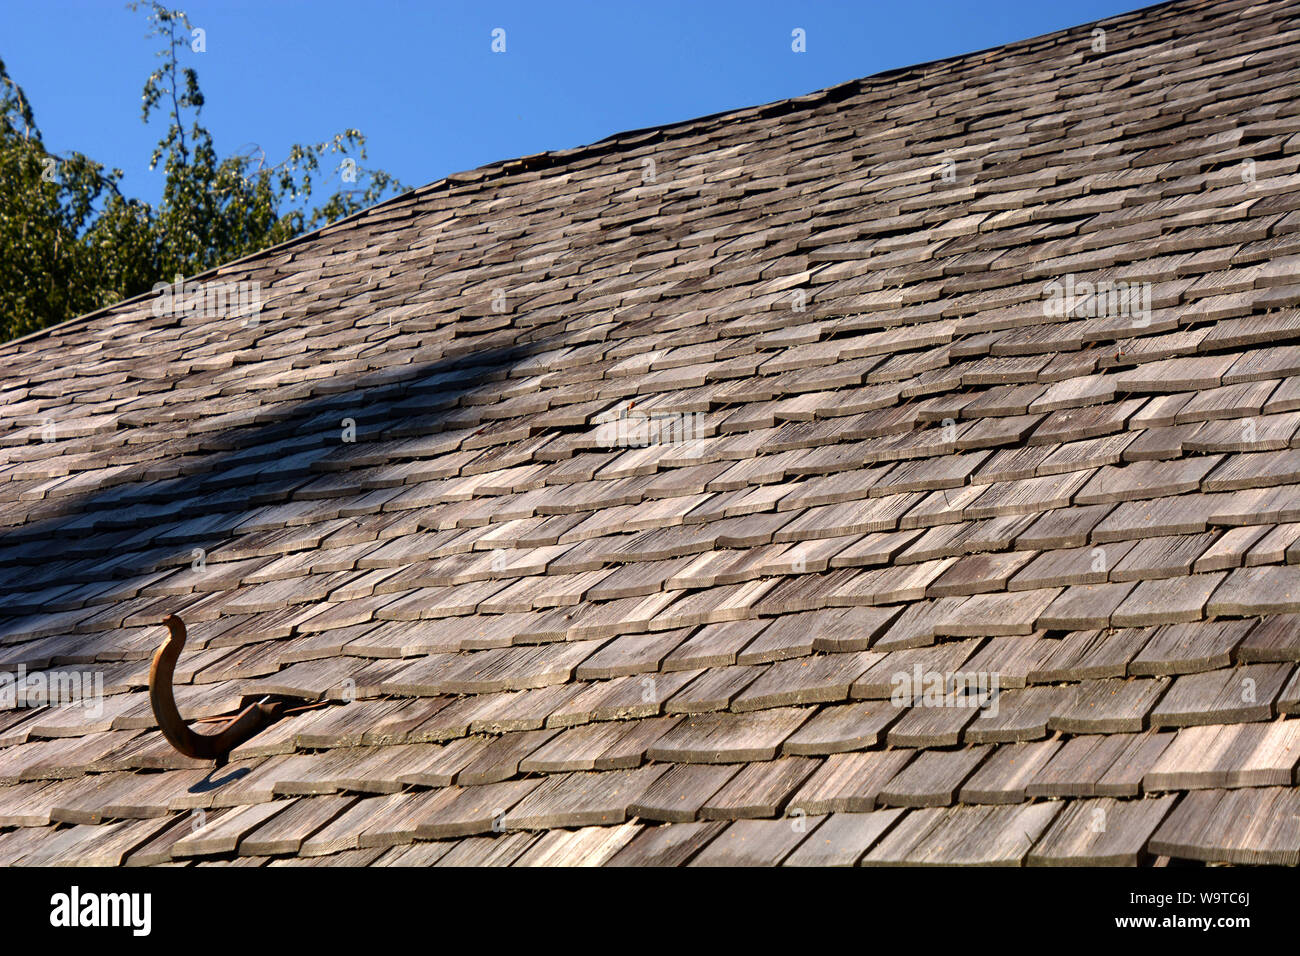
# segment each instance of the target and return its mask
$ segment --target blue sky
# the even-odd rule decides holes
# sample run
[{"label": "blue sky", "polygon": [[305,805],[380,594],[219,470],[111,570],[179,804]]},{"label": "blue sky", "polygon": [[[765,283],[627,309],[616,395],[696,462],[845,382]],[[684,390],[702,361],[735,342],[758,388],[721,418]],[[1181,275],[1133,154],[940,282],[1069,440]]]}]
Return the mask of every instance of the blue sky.
[{"label": "blue sky", "polygon": [[[1135,9],[1142,0],[914,0],[903,2],[612,0],[593,2],[448,3],[405,0],[196,0],[181,6],[206,33],[207,52],[188,55],[207,99],[204,115],[221,154],[256,147],[278,162],[291,143],[323,140],[349,126],[368,135],[369,164],[385,168],[413,187],[493,161],[596,141],[610,134],[794,96],[880,71],[998,45]],[[144,15],[111,0],[8,0],[0,17],[0,57],[29,96],[48,147],[56,153],[76,149],[125,172],[124,193],[156,201],[162,174],[148,171],[149,154],[162,129],[140,122],[140,90],[155,61]],[[792,29],[806,31],[806,53],[792,52]],[[505,30],[505,53],[492,53],[492,30]]]}]

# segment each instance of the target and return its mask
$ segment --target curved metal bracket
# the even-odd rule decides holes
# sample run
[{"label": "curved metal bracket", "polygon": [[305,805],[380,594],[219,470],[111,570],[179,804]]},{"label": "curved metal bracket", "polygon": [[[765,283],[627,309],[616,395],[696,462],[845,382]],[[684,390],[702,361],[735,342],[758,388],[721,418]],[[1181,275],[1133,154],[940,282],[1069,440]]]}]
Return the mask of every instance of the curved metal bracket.
[{"label": "curved metal bracket", "polygon": [[183,721],[175,703],[172,685],[175,665],[187,638],[186,627],[179,617],[170,613],[160,622],[169,629],[169,635],[153,656],[149,677],[149,692],[153,712],[164,737],[181,753],[192,758],[223,760],[233,748],[253,736],[279,716],[281,703],[263,701],[247,706],[228,722],[224,728],[214,734],[198,734]]}]

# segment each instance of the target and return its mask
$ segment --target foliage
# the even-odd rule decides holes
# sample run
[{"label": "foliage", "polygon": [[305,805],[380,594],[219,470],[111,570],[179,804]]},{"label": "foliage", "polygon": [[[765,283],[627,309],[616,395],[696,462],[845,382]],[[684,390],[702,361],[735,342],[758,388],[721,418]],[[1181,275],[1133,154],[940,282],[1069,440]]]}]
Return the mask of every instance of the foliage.
[{"label": "foliage", "polygon": [[[149,290],[155,283],[192,275],[291,238],[366,207],[405,188],[387,172],[362,168],[357,161],[366,159],[365,136],[350,128],[321,143],[293,145],[284,161],[271,166],[260,153],[220,156],[200,117],[204,101],[196,71],[182,63],[196,33],[185,14],[153,0],[145,7],[152,37],[158,38],[160,64],[145,81],[141,115],[145,124],[160,119],[167,125],[151,157],[150,169],[162,166],[166,179],[159,204],[121,195],[122,170],[109,169],[78,152],[56,155],[46,150],[29,101],[0,60],[0,215],[0,341],[20,335]],[[312,209],[310,201],[337,171],[326,166],[337,156],[343,185]]]}]

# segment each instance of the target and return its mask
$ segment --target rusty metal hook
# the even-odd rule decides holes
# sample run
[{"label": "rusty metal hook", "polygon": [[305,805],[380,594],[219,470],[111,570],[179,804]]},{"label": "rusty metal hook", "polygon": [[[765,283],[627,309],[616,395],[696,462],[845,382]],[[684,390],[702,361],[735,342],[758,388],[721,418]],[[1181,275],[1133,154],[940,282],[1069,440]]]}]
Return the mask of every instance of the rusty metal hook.
[{"label": "rusty metal hook", "polygon": [[282,705],[279,701],[263,701],[249,705],[232,718],[223,729],[214,734],[197,734],[182,720],[176,705],[173,692],[174,667],[187,638],[186,626],[178,616],[170,613],[160,622],[169,629],[169,635],[153,656],[149,677],[149,690],[152,709],[164,737],[181,753],[192,758],[223,760],[233,748],[250,738],[278,717]]}]

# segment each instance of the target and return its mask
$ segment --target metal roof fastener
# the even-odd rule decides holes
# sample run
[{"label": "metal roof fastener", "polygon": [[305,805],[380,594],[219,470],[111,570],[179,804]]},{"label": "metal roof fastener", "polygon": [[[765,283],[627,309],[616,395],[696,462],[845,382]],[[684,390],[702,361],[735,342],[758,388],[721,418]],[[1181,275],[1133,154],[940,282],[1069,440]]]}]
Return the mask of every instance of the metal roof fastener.
[{"label": "metal roof fastener", "polygon": [[164,737],[181,753],[192,758],[224,760],[232,749],[253,736],[280,716],[282,703],[265,698],[244,708],[219,731],[213,734],[197,734],[180,716],[173,695],[173,677],[175,665],[188,636],[183,622],[176,614],[169,614],[160,622],[169,629],[169,634],[153,657],[149,677],[149,691],[152,710]]}]

